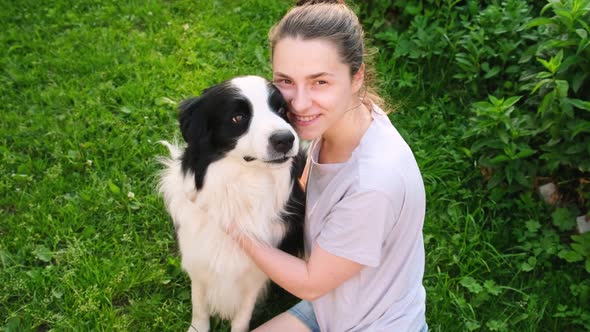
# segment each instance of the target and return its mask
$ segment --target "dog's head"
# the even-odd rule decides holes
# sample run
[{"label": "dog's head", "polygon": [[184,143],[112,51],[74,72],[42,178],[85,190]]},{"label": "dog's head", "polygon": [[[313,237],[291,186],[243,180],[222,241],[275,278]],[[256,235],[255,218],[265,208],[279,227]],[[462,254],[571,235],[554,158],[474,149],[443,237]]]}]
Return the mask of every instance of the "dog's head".
[{"label": "dog's head", "polygon": [[299,141],[295,132],[287,121],[287,105],[280,93],[272,84],[263,78],[255,76],[246,76],[232,79],[206,89],[199,97],[186,100],[180,105],[180,128],[187,147],[182,160],[183,171],[192,171],[195,175],[197,190],[202,187],[206,169],[212,162],[225,158],[232,158],[236,161],[252,166],[273,167],[288,167],[292,158],[296,156],[299,150]]}]

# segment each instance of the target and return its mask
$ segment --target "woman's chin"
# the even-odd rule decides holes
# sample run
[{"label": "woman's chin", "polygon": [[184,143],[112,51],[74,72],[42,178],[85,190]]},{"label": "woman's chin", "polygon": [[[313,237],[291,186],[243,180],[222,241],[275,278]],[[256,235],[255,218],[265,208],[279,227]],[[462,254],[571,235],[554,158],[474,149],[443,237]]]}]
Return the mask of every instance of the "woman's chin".
[{"label": "woman's chin", "polygon": [[314,130],[309,130],[309,128],[296,128],[296,130],[300,139],[310,141],[315,139],[322,135],[321,134]]}]

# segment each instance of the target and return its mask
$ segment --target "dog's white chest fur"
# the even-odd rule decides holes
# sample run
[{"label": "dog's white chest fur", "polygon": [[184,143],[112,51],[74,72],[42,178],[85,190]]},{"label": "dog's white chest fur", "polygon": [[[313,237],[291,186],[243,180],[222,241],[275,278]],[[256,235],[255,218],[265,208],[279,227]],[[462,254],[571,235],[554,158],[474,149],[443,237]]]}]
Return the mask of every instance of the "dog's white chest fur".
[{"label": "dog's white chest fur", "polygon": [[246,234],[275,247],[283,237],[286,230],[280,219],[291,190],[290,171],[289,166],[262,171],[258,168],[240,166],[240,161],[230,158],[224,158],[210,165],[207,172],[206,182],[201,190],[195,192],[194,178],[190,173],[184,176],[181,170],[180,150],[178,146],[166,143],[171,151],[172,159],[162,159],[165,168],[161,176],[160,191],[163,194],[166,206],[174,221],[182,258],[182,267],[190,276],[194,286],[196,279],[205,285],[205,295],[211,313],[216,313],[225,318],[233,317],[238,310],[243,298],[251,295],[242,293],[260,289],[266,283],[267,278],[224,230],[232,222]]}]

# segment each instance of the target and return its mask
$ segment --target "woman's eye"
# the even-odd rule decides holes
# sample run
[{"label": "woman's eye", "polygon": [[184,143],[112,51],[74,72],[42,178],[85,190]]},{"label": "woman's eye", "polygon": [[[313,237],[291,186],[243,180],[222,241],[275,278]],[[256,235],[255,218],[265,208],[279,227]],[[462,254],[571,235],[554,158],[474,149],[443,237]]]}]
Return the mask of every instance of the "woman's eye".
[{"label": "woman's eye", "polygon": [[278,79],[274,80],[274,83],[280,85],[291,85],[292,83],[292,81],[288,79]]},{"label": "woman's eye", "polygon": [[241,123],[244,117],[244,116],[240,114],[238,115],[233,116],[231,120],[232,120],[233,123],[237,124]]},{"label": "woman's eye", "polygon": [[315,82],[317,83],[315,84],[322,85],[327,84],[328,82],[324,80],[319,80]]}]

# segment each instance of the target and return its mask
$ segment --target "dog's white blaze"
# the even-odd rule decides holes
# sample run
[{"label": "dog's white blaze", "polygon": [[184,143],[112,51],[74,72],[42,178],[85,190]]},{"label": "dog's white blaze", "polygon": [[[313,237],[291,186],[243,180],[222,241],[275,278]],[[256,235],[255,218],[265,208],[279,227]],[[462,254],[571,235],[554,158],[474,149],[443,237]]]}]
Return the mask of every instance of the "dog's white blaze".
[{"label": "dog's white blaze", "polygon": [[[277,158],[268,154],[269,137],[275,132],[281,130],[289,130],[294,136],[296,133],[292,127],[271,110],[268,104],[268,92],[267,81],[260,77],[254,76],[246,76],[233,79],[231,83],[240,90],[243,95],[246,96],[252,105],[252,118],[247,134],[239,138],[235,151],[230,152],[238,157],[243,157],[243,154],[253,151],[256,154],[251,156],[261,160],[267,160]],[[299,149],[298,140],[295,140],[292,149],[287,154],[293,156]]]}]

